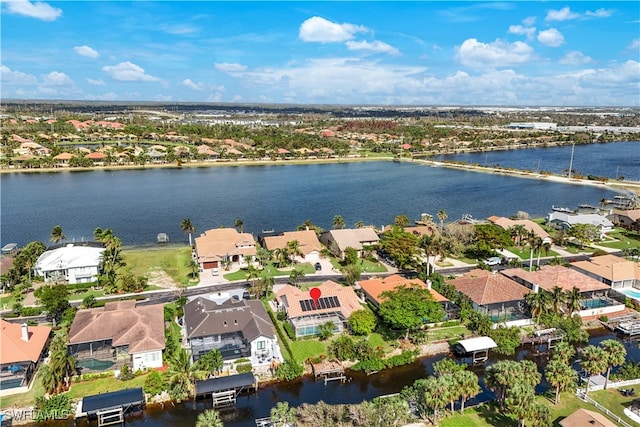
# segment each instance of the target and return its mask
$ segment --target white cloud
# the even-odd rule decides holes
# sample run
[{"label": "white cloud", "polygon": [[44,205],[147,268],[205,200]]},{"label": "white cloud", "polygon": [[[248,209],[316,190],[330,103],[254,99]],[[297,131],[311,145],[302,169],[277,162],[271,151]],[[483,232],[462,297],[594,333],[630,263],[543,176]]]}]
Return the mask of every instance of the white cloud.
[{"label": "white cloud", "polygon": [[636,51],[640,50],[640,39],[634,39],[629,45],[627,48],[627,50],[632,51]]},{"label": "white cloud", "polygon": [[562,21],[576,19],[580,17],[580,14],[572,12],[567,5],[559,10],[549,10],[545,18],[546,21]]},{"label": "white cloud", "polygon": [[205,86],[201,83],[196,83],[194,82],[190,79],[186,79],[181,83],[186,87],[191,88],[191,89],[199,91],[203,89],[204,87]]},{"label": "white cloud", "polygon": [[399,55],[400,53],[398,49],[386,43],[377,40],[372,42],[364,41],[347,41],[346,44],[347,48],[354,51],[361,50],[369,51],[379,53],[386,53],[392,55]]},{"label": "white cloud", "polygon": [[614,11],[607,9],[601,8],[594,11],[587,11],[586,14],[588,16],[598,18],[606,18],[611,16],[613,12]]},{"label": "white cloud", "polygon": [[334,42],[342,42],[353,39],[354,35],[358,33],[365,33],[370,32],[366,27],[347,23],[340,24],[332,22],[321,17],[315,16],[304,21],[301,25],[299,31],[299,38],[306,42],[319,42],[323,43]]},{"label": "white cloud", "polygon": [[508,31],[510,34],[525,35],[527,39],[528,40],[532,40],[534,36],[536,31],[536,27],[529,27],[521,25],[510,25]]},{"label": "white cloud", "polygon": [[73,48],[76,53],[82,56],[88,57],[91,58],[95,58],[99,57],[99,53],[95,50],[87,45],[82,45],[84,46],[77,46]]},{"label": "white cloud", "polygon": [[475,37],[464,41],[457,49],[456,57],[458,61],[464,65],[475,68],[492,68],[512,66],[526,63],[533,59],[534,55],[534,51],[528,44],[518,41],[511,43],[506,42],[499,39],[491,43],[487,43],[479,42]]},{"label": "white cloud", "polygon": [[128,61],[111,66],[105,66],[101,69],[115,80],[122,81],[137,81],[152,82],[161,81],[161,79],[152,75],[146,74],[144,69],[139,66]]},{"label": "white cloud", "polygon": [[538,41],[544,45],[552,47],[556,47],[561,46],[564,42],[564,36],[555,28],[549,28],[551,29],[540,31],[537,37]]},{"label": "white cloud", "polygon": [[195,33],[199,31],[199,28],[183,24],[178,25],[167,25],[162,27],[162,30],[169,34],[176,35],[183,35]]},{"label": "white cloud", "polygon": [[33,3],[28,0],[11,0],[1,2],[6,5],[6,9],[8,13],[16,14],[46,21],[54,21],[62,15],[62,9],[51,7],[48,3],[38,2]]},{"label": "white cloud", "polygon": [[560,64],[567,65],[571,65],[573,66],[578,65],[582,65],[587,64],[593,62],[593,59],[589,56],[585,55],[579,51],[569,51],[558,61]]},{"label": "white cloud", "polygon": [[64,73],[56,71],[54,71],[42,76],[42,81],[45,85],[54,86],[64,86],[73,85],[74,83],[72,79]]},{"label": "white cloud", "polygon": [[88,78],[86,79],[89,84],[99,86],[104,86],[105,84],[105,82],[101,79],[94,79]]},{"label": "white cloud", "polygon": [[37,81],[36,77],[30,74],[24,73],[19,71],[15,71],[4,65],[0,65],[0,80],[2,83],[6,83],[14,85],[34,85]]},{"label": "white cloud", "polygon": [[525,18],[522,22],[524,26],[529,27],[533,26],[535,23],[537,18],[535,17],[537,16],[532,16]]},{"label": "white cloud", "polygon": [[215,63],[214,66],[217,70],[222,71],[228,73],[236,73],[245,71],[247,68],[246,66],[241,64],[235,63]]}]

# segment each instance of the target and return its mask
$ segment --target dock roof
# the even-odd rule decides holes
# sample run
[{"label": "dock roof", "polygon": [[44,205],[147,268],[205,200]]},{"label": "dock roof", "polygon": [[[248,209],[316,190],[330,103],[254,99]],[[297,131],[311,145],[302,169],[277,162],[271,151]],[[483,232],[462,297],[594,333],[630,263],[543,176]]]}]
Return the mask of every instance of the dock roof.
[{"label": "dock roof", "polygon": [[459,345],[468,353],[474,352],[476,351],[492,349],[497,347],[497,345],[493,339],[487,336],[479,337],[461,340],[456,343]]},{"label": "dock roof", "polygon": [[218,392],[228,390],[235,390],[246,387],[253,386],[256,382],[253,373],[250,372],[246,373],[204,380],[200,380],[195,382],[196,390],[196,395],[200,395]]},{"label": "dock roof", "polygon": [[88,415],[92,415],[98,412],[110,409],[125,408],[134,405],[138,405],[145,402],[143,390],[140,386],[139,388],[127,389],[118,391],[103,393],[95,395],[87,396],[82,399],[82,412]]}]

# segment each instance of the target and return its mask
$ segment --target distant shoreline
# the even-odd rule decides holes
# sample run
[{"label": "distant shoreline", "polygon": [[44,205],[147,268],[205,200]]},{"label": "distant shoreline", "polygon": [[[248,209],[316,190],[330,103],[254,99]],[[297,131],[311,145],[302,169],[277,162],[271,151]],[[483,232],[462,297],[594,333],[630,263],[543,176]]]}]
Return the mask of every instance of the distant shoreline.
[{"label": "distant shoreline", "polygon": [[441,167],[476,172],[498,174],[507,176],[541,180],[574,185],[585,185],[609,189],[620,193],[633,192],[640,195],[640,182],[634,181],[620,181],[610,180],[605,182],[580,178],[572,178],[550,174],[544,174],[514,169],[508,169],[460,163],[452,163],[421,158],[396,158],[387,156],[375,157],[352,156],[352,157],[329,158],[325,159],[257,160],[213,161],[186,162],[181,164],[167,163],[151,163],[143,165],[121,165],[115,166],[67,167],[22,169],[18,168],[0,168],[0,174],[23,173],[45,173],[105,171],[135,170],[227,167],[258,166],[277,166],[315,164],[326,164],[383,161],[396,161],[420,163],[435,167]]}]

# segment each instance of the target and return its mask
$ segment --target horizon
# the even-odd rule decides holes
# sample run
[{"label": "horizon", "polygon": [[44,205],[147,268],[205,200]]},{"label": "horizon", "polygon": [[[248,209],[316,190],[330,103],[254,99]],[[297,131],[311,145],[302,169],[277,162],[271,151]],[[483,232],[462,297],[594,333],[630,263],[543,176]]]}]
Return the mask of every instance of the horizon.
[{"label": "horizon", "polygon": [[0,3],[3,26],[0,100],[19,102],[77,102],[257,105],[412,108],[640,108],[640,10],[635,2],[478,2],[383,2],[361,1],[332,2],[292,1],[286,2],[164,1],[36,2],[28,0],[6,0]]}]

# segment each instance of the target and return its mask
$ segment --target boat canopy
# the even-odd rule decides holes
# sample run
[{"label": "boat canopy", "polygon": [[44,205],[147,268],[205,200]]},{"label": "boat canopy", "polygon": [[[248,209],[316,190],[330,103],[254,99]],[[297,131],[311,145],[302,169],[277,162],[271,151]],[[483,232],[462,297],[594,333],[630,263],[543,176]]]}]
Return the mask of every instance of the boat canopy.
[{"label": "boat canopy", "polygon": [[460,345],[463,348],[465,352],[470,353],[478,351],[486,350],[491,349],[497,347],[497,345],[493,339],[487,336],[472,338],[458,341],[456,345]]}]

